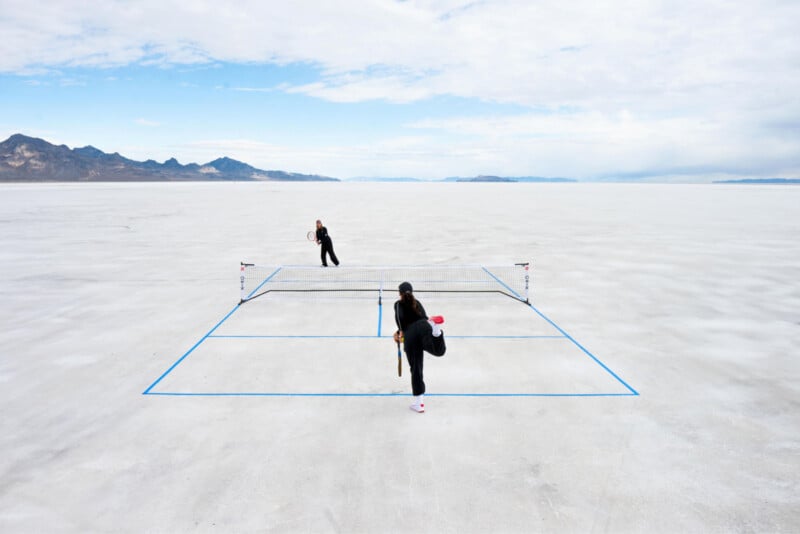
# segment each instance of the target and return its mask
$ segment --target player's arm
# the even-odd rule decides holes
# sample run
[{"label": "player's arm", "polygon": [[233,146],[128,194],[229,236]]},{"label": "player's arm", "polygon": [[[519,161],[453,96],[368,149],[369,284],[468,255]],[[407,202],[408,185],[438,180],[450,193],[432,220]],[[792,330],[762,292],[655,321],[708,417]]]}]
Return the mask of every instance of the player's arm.
[{"label": "player's arm", "polygon": [[394,302],[395,321],[397,326],[397,330],[393,337],[395,342],[399,342],[403,340],[402,324],[401,317],[402,313],[402,309],[399,301]]}]

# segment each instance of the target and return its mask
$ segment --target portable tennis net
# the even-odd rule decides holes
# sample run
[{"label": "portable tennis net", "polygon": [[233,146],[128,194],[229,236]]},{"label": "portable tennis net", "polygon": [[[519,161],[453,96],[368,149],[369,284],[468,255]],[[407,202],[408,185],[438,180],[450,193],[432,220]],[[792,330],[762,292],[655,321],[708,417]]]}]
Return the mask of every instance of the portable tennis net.
[{"label": "portable tennis net", "polygon": [[324,294],[340,296],[376,297],[380,301],[384,291],[393,293],[404,280],[412,283],[415,293],[494,293],[504,295],[528,304],[531,280],[529,262],[495,266],[473,265],[361,266],[320,267],[302,266],[265,266],[242,262],[240,269],[241,304],[267,294]]}]

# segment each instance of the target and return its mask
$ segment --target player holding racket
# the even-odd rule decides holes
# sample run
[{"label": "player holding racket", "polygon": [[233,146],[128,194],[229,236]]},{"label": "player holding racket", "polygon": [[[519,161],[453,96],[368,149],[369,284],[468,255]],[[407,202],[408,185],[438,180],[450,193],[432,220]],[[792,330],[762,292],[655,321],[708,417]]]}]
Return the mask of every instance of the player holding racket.
[{"label": "player holding racket", "polygon": [[328,233],[327,228],[323,226],[321,220],[316,220],[316,241],[318,245],[321,245],[321,260],[323,268],[328,266],[326,256],[329,255],[332,262],[337,266],[339,265],[339,261],[334,252],[332,241]]},{"label": "player holding racket", "polygon": [[423,377],[423,359],[425,350],[435,356],[444,356],[446,349],[444,335],[438,326],[444,322],[443,317],[439,316],[428,318],[422,304],[414,297],[412,285],[408,281],[401,283],[398,288],[400,299],[394,303],[395,320],[399,330],[393,335],[396,343],[402,340],[411,372],[412,390],[415,402],[409,407],[415,412],[424,413],[424,394],[426,389]]}]

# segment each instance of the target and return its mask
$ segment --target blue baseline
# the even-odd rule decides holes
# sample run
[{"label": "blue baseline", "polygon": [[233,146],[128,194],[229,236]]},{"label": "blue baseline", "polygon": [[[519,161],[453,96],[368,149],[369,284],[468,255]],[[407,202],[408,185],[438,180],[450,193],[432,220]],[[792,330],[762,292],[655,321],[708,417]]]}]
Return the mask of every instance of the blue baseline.
[{"label": "blue baseline", "polygon": [[[216,338],[362,338],[374,336],[235,336],[231,335],[213,336],[213,332],[221,326],[240,306],[237,305],[205,335],[154,382],[144,391],[143,395],[206,397],[289,397],[378,397],[411,396],[407,393],[276,393],[251,392],[229,393],[191,393],[169,392],[152,392],[151,390],[172,371],[201,344],[210,337]],[[523,339],[564,337],[570,341],[630,391],[630,393],[462,393],[425,393],[429,396],[454,397],[611,397],[640,396],[637,392],[601,361],[544,314],[524,299],[520,295],[483,266],[484,271],[507,290],[560,332],[563,336],[447,336],[455,338],[519,338]],[[250,297],[281,270],[280,266],[247,296]],[[377,337],[381,337],[380,332],[382,307],[379,302],[379,320]]]},{"label": "blue baseline", "polygon": [[[148,395],[190,397],[411,397],[412,393],[300,393],[294,392],[290,393],[268,392],[215,392],[203,393],[181,392],[152,392]],[[448,397],[628,397],[633,395],[629,393],[429,393],[425,392],[425,396]]]},{"label": "blue baseline", "polygon": [[[226,338],[235,339],[373,339],[377,338],[388,339],[394,336],[379,336],[364,335],[207,335],[208,338],[222,339]],[[568,339],[567,336],[561,335],[448,335],[447,339]]]}]

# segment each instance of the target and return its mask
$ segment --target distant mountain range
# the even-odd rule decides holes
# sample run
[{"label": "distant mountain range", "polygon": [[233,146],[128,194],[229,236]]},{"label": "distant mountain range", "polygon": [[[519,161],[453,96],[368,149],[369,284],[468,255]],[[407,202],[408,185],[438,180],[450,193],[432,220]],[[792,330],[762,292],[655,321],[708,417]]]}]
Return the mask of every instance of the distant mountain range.
[{"label": "distant mountain range", "polygon": [[124,157],[117,153],[109,154],[91,146],[71,149],[64,145],[54,145],[44,140],[16,133],[0,144],[0,182],[44,182],[53,181],[76,182],[177,181],[340,181],[335,178],[273,170],[265,171],[227,157],[223,157],[202,165],[194,163],[182,165],[174,157],[161,164],[153,160],[139,162]]},{"label": "distant mountain range", "polygon": [[778,178],[756,178],[752,179],[723,180],[711,182],[713,183],[730,184],[800,184],[800,179]]},{"label": "distant mountain range", "polygon": [[[141,162],[122,157],[119,153],[108,154],[92,146],[71,149],[65,145],[54,145],[42,139],[16,134],[0,143],[0,182],[124,182],[147,181],[151,182],[186,181],[284,181],[288,182],[313,181],[342,181],[337,178],[319,175],[311,175],[275,170],[263,170],[225,156],[204,164],[189,163],[183,166],[173,157],[160,164],[152,159]],[[410,177],[366,177],[352,178],[347,181],[394,182],[423,182],[566,183],[579,181],[568,178],[529,176],[508,177],[489,175],[481,175],[473,177],[450,177],[439,180],[426,180]],[[800,184],[800,178],[751,178],[747,179],[713,181],[718,184]]]}]

